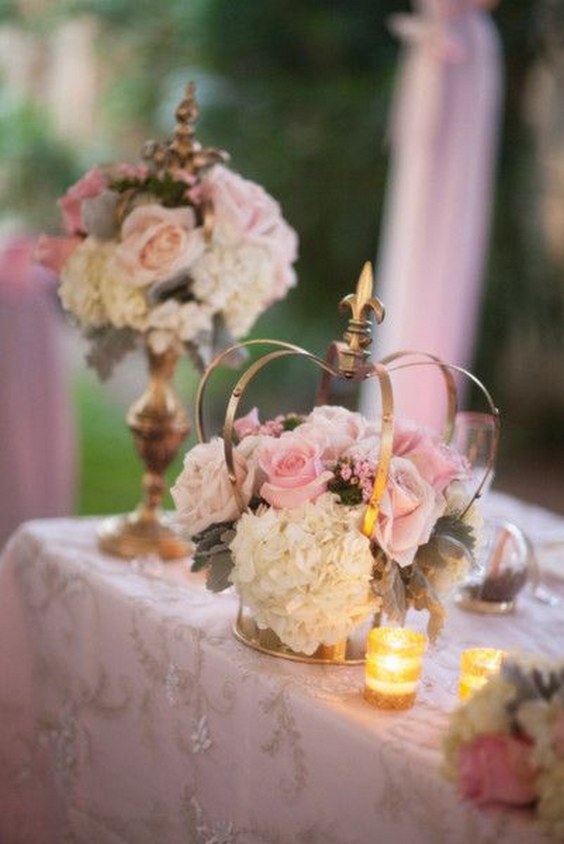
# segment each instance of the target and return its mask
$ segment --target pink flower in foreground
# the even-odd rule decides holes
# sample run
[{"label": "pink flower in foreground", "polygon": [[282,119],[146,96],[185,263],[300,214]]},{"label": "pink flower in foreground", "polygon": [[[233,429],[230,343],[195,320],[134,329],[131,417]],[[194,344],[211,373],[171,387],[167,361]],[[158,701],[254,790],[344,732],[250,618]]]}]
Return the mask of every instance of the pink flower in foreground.
[{"label": "pink flower in foreground", "polygon": [[33,258],[35,262],[40,264],[59,277],[63,268],[70,256],[83,239],[77,236],[61,237],[50,237],[46,235],[40,235],[38,239],[34,251]]},{"label": "pink flower in foreground", "polygon": [[534,802],[537,796],[534,789],[535,772],[531,762],[531,744],[523,739],[502,735],[482,735],[471,743],[462,745],[459,751],[458,762],[458,775],[459,789],[462,795],[482,804],[496,803],[513,806],[525,806]]},{"label": "pink flower in foreground", "polygon": [[422,476],[411,461],[400,457],[394,457],[391,462],[386,489],[380,505],[380,510],[374,534],[374,538],[387,555],[403,567],[411,564],[419,546],[427,542],[434,525],[444,510],[444,500]]},{"label": "pink flower in foreground", "polygon": [[243,439],[244,437],[258,433],[260,426],[260,422],[257,408],[255,406],[249,413],[244,416],[239,418],[234,421],[234,429],[236,434],[239,439]]},{"label": "pink flower in foreground", "polygon": [[441,443],[435,441],[432,432],[422,428],[417,428],[414,423],[400,421],[396,423],[394,434],[393,452],[396,456],[405,457],[414,463],[425,480],[433,486],[438,492],[443,492],[452,480],[463,477],[467,474],[463,458],[456,451]]},{"label": "pink flower in foreground", "polygon": [[96,198],[107,186],[106,179],[100,169],[96,167],[90,170],[65,193],[58,201],[62,215],[64,229],[72,235],[86,232],[82,215],[82,200]]},{"label": "pink flower in foreground", "polygon": [[260,489],[260,495],[273,507],[279,509],[290,509],[298,507],[307,501],[316,499],[320,494],[326,491],[328,481],[333,477],[332,472],[323,470],[323,465],[320,458],[320,450],[318,445],[292,431],[261,447],[258,452],[258,463],[267,476],[267,480]]}]

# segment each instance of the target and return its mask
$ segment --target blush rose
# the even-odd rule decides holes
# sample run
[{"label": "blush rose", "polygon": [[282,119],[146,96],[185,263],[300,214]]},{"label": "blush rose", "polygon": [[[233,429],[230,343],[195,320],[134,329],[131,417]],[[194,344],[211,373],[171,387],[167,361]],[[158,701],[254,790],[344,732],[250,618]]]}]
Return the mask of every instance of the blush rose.
[{"label": "blush rose", "polygon": [[397,456],[406,457],[416,465],[423,478],[439,492],[443,492],[452,480],[464,477],[467,473],[463,458],[456,451],[441,443],[436,442],[431,432],[417,427],[413,424],[396,423],[394,435],[393,453]]},{"label": "blush rose", "polygon": [[[213,524],[236,519],[241,515],[232,485],[229,479],[225,458],[223,440],[216,438],[207,443],[197,445],[186,454],[182,471],[171,490],[177,511],[176,521],[190,536],[194,536]],[[246,507],[254,492],[255,471],[253,462],[246,459],[236,448],[234,452],[235,470],[243,502]]]},{"label": "blush rose", "polygon": [[107,182],[101,170],[96,167],[90,170],[77,182],[57,201],[62,214],[63,225],[68,234],[74,235],[86,232],[82,214],[82,202],[87,199],[96,198],[107,186]]},{"label": "blush rose", "polygon": [[121,234],[121,242],[116,250],[115,257],[117,262],[126,273],[132,286],[146,286],[158,280],[165,280],[181,270],[186,269],[199,258],[206,247],[202,231],[195,228],[195,214],[191,208],[165,208],[155,203],[150,203],[137,207],[128,215],[123,224]]},{"label": "blush rose", "polygon": [[526,806],[535,801],[537,795],[534,787],[535,773],[531,760],[531,744],[524,739],[503,735],[482,735],[469,744],[463,744],[459,751],[458,762],[458,781],[461,794],[481,804],[497,803],[514,806]]},{"label": "blush rose", "polygon": [[291,265],[296,259],[298,240],[296,233],[286,222],[282,216],[280,206],[263,188],[218,164],[207,173],[201,185],[194,189],[190,194],[193,199],[209,201],[214,209],[214,237],[228,245],[235,246],[244,241],[248,244],[264,247],[274,258],[272,287],[270,301],[275,301],[283,297],[289,288],[295,285],[296,277]]},{"label": "blush rose", "polygon": [[70,257],[78,245],[83,242],[82,238],[77,236],[61,237],[52,237],[45,235],[40,235],[36,243],[33,256],[34,260],[59,277],[63,268]]},{"label": "blush rose", "polygon": [[260,446],[257,453],[258,463],[268,478],[260,487],[260,495],[275,509],[292,509],[315,499],[326,490],[328,481],[333,477],[332,472],[323,469],[319,445],[294,432],[289,432],[278,439]]},{"label": "blush rose", "polygon": [[379,516],[376,524],[374,537],[385,553],[403,567],[411,564],[420,545],[428,542],[433,526],[444,510],[445,500],[421,475],[415,465],[409,460],[399,457],[395,457],[391,460],[386,489],[381,502]]}]

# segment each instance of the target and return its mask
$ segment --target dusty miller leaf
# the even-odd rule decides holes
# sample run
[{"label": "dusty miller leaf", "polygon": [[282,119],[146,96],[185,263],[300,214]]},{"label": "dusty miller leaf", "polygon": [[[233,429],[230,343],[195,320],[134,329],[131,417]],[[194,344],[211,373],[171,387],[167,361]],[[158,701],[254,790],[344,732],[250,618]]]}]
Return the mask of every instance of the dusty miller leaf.
[{"label": "dusty miller leaf", "polygon": [[118,329],[110,327],[89,330],[85,335],[92,345],[86,356],[86,363],[96,370],[100,380],[105,381],[111,376],[114,368],[123,358],[126,354],[134,349],[136,345],[136,334],[132,329],[126,328]]},{"label": "dusty miller leaf", "polygon": [[430,583],[425,575],[415,562],[411,568],[410,578],[406,590],[408,598],[416,610],[427,610],[429,614],[429,618],[427,626],[427,631],[430,641],[435,643],[443,628],[446,614],[442,605]]},{"label": "dusty miller leaf", "polygon": [[372,585],[372,589],[374,593],[382,598],[382,611],[391,621],[403,623],[407,610],[407,605],[405,588],[399,568],[393,561],[387,560],[385,565],[374,579]]},{"label": "dusty miller leaf", "polygon": [[211,591],[216,593],[224,590],[232,585],[229,580],[229,576],[234,566],[232,555],[229,549],[225,548],[224,550],[220,551],[209,558],[209,565],[206,583],[206,587]]}]

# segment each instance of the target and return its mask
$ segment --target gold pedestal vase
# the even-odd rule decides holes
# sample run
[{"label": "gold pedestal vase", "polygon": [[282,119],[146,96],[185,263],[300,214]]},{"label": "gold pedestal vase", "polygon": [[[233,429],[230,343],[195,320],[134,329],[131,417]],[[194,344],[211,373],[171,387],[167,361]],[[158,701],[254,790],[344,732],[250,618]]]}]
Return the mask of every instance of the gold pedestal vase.
[{"label": "gold pedestal vase", "polygon": [[175,395],[171,383],[179,356],[173,349],[157,354],[147,347],[149,375],[149,385],[143,394],[130,408],[126,417],[127,424],[133,435],[135,446],[146,469],[142,480],[143,500],[132,514],[105,518],[98,531],[99,548],[106,552],[126,558],[155,554],[166,560],[187,557],[191,549],[169,526],[160,506],[166,489],[164,474],[191,428],[188,416]]}]

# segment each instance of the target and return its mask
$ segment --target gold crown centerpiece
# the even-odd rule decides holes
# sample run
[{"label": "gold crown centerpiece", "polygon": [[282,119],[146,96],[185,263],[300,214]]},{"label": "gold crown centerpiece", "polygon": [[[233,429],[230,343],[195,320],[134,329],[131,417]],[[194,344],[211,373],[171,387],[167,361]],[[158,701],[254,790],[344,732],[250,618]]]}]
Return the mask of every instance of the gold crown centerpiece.
[{"label": "gold crown centerpiece", "polygon": [[164,488],[163,473],[190,429],[189,419],[171,391],[170,383],[179,355],[186,351],[201,370],[218,350],[247,334],[257,317],[272,303],[284,297],[297,280],[292,266],[297,254],[297,235],[283,218],[278,203],[259,186],[225,167],[227,152],[203,146],[196,140],[194,127],[199,113],[192,83],[176,111],[176,125],[173,137],[167,142],[146,142],[141,163],[91,168],[59,201],[65,237],[39,237],[35,257],[60,277],[59,295],[64,308],[71,313],[91,344],[87,359],[103,379],[109,376],[114,365],[140,341],[146,348],[150,374],[149,390],[128,412],[128,423],[147,470],[144,480],[145,501],[138,512],[103,530],[102,546],[125,557],[155,551],[165,558],[183,556],[188,548],[162,526],[158,509]]},{"label": "gold crown centerpiece", "polygon": [[[444,610],[439,596],[468,572],[479,537],[480,517],[475,501],[494,463],[499,415],[488,392],[473,376],[428,354],[400,353],[374,365],[368,362],[372,313],[378,323],[385,316],[382,304],[374,297],[371,264],[364,265],[355,293],[342,299],[341,307],[352,311],[343,340],[331,344],[325,360],[292,344],[268,340],[252,340],[240,345],[270,344],[271,350],[251,364],[231,390],[221,437],[206,440],[203,422],[203,401],[208,380],[224,358],[221,354],[203,375],[198,394],[198,426],[201,443],[186,454],[183,470],[172,489],[178,527],[196,544],[193,569],[208,568],[207,585],[215,591],[234,585],[242,605],[235,626],[235,635],[250,646],[279,656],[310,661],[345,663],[362,659],[367,627],[383,612],[389,621],[402,622],[409,608],[429,611],[428,635],[435,640],[443,624]],[[307,415],[287,414],[262,422],[256,408],[241,416],[238,408],[253,378],[273,361],[297,355],[314,363],[323,371],[317,406]],[[483,479],[476,490],[467,490],[468,465],[448,442],[457,408],[455,373],[466,374],[483,389],[496,430]],[[443,438],[394,415],[393,372],[411,366],[436,366],[445,381],[448,410]],[[374,420],[327,402],[332,378],[360,381],[375,377],[380,387],[381,406]]]}]

